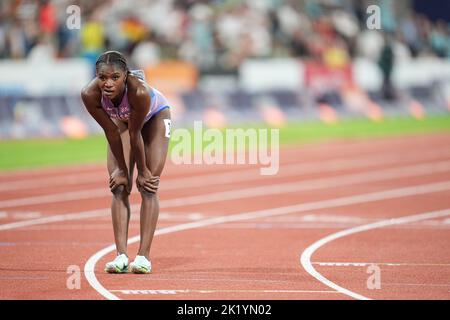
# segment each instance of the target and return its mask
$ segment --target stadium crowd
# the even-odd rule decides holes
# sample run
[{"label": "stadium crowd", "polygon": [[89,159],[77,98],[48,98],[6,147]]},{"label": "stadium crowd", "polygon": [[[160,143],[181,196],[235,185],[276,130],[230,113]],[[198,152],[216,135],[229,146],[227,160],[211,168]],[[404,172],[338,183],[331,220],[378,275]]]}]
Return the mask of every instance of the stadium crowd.
[{"label": "stadium crowd", "polygon": [[[110,0],[1,0],[0,5],[0,59],[27,59],[40,61],[57,58],[78,57],[95,60],[99,53],[109,49],[122,51],[129,57],[132,65],[141,68],[165,59],[179,59],[192,62],[202,71],[218,70],[235,71],[244,59],[251,57],[298,57],[306,59],[317,59],[329,66],[343,66],[359,54],[378,61],[387,42],[391,45],[392,53],[396,59],[410,59],[418,56],[429,55],[450,59],[450,25],[443,21],[432,21],[414,12],[407,1],[380,0],[376,1],[336,0],[254,0],[250,1],[228,0],[197,1],[191,0],[132,0],[128,1]],[[369,4],[378,4],[381,10],[381,32],[368,29],[366,23],[370,14],[365,10]],[[69,10],[71,5],[77,5],[81,10],[80,29],[69,29],[66,21],[76,12]]]}]

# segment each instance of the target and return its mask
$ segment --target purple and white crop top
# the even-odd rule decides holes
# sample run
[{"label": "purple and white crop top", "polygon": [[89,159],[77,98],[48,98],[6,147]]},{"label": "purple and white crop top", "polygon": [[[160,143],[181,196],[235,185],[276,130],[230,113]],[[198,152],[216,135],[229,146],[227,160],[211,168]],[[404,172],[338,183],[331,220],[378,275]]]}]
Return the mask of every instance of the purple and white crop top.
[{"label": "purple and white crop top", "polygon": [[[129,120],[131,110],[127,94],[127,87],[125,87],[125,92],[123,96],[122,100],[118,107],[115,107],[111,100],[102,94],[101,103],[103,108],[110,117],[115,119],[122,120]],[[148,113],[145,118],[145,123],[154,115],[162,110],[170,107],[167,100],[163,95],[163,94],[156,89],[151,87],[149,91],[150,99],[150,108]],[[129,72],[135,76],[141,81],[145,82],[144,74],[142,70],[133,70]]]}]

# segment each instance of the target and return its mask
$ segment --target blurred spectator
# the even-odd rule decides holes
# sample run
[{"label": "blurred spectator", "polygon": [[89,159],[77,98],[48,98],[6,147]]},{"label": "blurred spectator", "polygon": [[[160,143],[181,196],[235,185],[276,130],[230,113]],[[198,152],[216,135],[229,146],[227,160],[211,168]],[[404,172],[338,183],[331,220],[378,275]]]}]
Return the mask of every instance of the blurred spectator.
[{"label": "blurred spectator", "polygon": [[290,43],[289,43],[291,51],[290,51],[292,56],[297,57],[305,57],[309,55],[309,53],[304,34],[300,29],[297,29],[293,34]]},{"label": "blurred spectator", "polygon": [[144,69],[149,66],[156,65],[161,59],[161,54],[159,46],[155,42],[151,33],[149,33],[144,40],[138,42],[134,48],[131,55],[131,64],[135,66],[136,68],[140,69]]},{"label": "blurred spectator", "polygon": [[36,63],[47,63],[52,61],[56,58],[56,54],[54,46],[52,45],[50,36],[43,34],[38,40],[37,42],[30,51],[28,55],[28,61]]},{"label": "blurred spectator", "polygon": [[381,50],[384,44],[384,40],[381,32],[374,30],[365,30],[358,36],[357,45],[357,51],[359,56],[365,57],[373,61],[377,61],[380,55]]},{"label": "blurred spectator", "polygon": [[448,27],[444,21],[439,20],[433,27],[430,33],[430,44],[432,49],[436,54],[437,56],[442,58],[449,57],[450,39],[449,34]]},{"label": "blurred spectator", "polygon": [[395,97],[394,89],[392,84],[392,80],[391,78],[394,65],[394,53],[391,36],[388,33],[385,37],[384,45],[381,51],[378,63],[383,76],[383,82],[382,91],[383,95],[386,100],[393,100]]},{"label": "blurred spectator", "polygon": [[213,11],[212,11],[211,7],[204,4],[194,4],[189,11],[190,22],[187,29],[187,35],[193,46],[193,57],[192,62],[193,62],[202,69],[211,69],[214,65],[214,44],[212,24]]},{"label": "blurred spectator", "polygon": [[419,37],[419,33],[418,26],[415,20],[416,18],[412,12],[407,12],[403,18],[401,19],[399,31],[400,33],[399,37],[402,37],[409,48],[413,57],[417,57],[418,54],[422,47],[422,44]]},{"label": "blurred spectator", "polygon": [[91,61],[95,62],[99,54],[104,50],[105,46],[105,42],[104,27],[97,15],[93,14],[87,18],[87,21],[83,22],[81,28],[81,52],[82,56]]},{"label": "blurred spectator", "polygon": [[41,33],[46,34],[53,36],[56,31],[57,27],[56,11],[55,10],[54,6],[51,2],[50,0],[40,0],[39,15],[39,29]]},{"label": "blurred spectator", "polygon": [[18,18],[13,18],[12,22],[8,29],[7,38],[7,42],[9,46],[9,54],[12,59],[18,59],[25,58],[27,51],[27,40],[23,26],[23,24]]},{"label": "blurred spectator", "polygon": [[332,68],[342,68],[346,66],[351,62],[348,55],[348,51],[343,41],[337,40],[333,42],[324,50],[322,59],[324,64]]}]

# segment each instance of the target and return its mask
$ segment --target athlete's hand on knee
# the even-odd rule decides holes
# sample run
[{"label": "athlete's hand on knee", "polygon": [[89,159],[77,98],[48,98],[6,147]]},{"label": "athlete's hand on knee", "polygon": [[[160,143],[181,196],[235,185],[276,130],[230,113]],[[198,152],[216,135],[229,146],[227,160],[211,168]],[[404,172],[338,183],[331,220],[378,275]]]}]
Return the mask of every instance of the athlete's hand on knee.
[{"label": "athlete's hand on knee", "polygon": [[136,182],[137,187],[139,191],[146,191],[152,193],[156,193],[158,189],[160,178],[159,176],[152,176],[149,170],[145,170],[144,172],[138,174]]},{"label": "athlete's hand on knee", "polygon": [[131,184],[129,182],[128,176],[123,171],[119,169],[115,169],[110,176],[109,185],[111,192],[114,192],[120,185],[124,186],[128,193],[130,193],[130,188]]}]

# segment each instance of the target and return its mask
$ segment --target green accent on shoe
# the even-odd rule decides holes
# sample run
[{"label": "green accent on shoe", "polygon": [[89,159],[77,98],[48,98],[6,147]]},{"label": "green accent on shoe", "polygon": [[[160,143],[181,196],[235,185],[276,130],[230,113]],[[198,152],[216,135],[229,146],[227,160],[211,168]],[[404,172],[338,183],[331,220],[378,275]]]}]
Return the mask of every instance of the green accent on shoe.
[{"label": "green accent on shoe", "polygon": [[152,273],[150,272],[152,271],[147,268],[143,266],[138,266],[140,267],[132,267],[132,272],[136,274],[145,274]]},{"label": "green accent on shoe", "polygon": [[127,273],[128,271],[128,266],[126,266],[122,269],[121,269],[116,266],[113,268],[115,269],[111,268],[105,268],[104,271],[108,273],[114,274],[123,273]]}]

